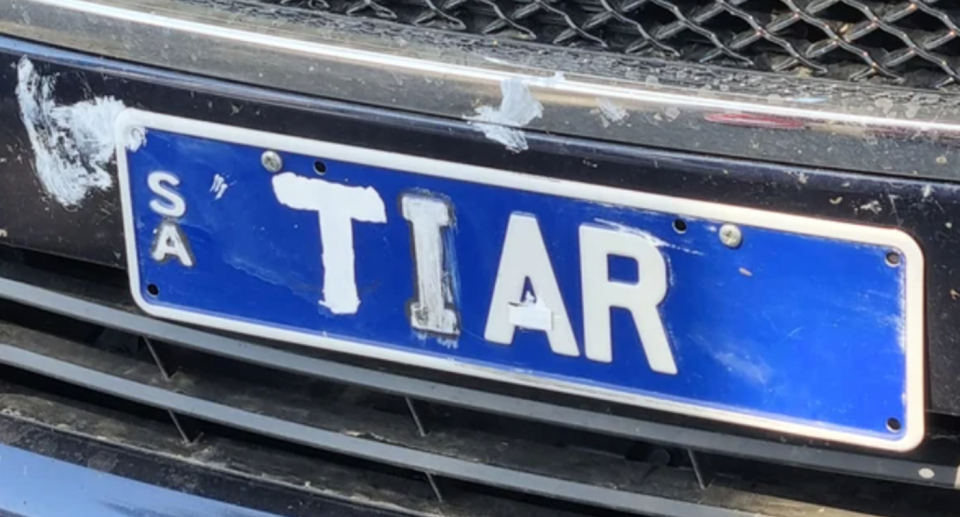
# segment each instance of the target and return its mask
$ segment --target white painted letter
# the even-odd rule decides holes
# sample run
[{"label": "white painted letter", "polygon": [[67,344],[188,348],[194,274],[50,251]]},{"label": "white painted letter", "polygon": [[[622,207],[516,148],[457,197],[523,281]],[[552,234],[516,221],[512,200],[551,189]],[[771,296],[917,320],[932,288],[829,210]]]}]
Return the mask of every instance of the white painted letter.
[{"label": "white painted letter", "polygon": [[272,184],[275,195],[280,203],[294,209],[318,212],[324,274],[323,281],[323,299],[319,302],[335,314],[355,314],[360,304],[356,283],[353,229],[353,221],[381,223],[386,222],[385,206],[378,193],[371,187],[354,187],[333,183],[320,179],[302,177],[290,172],[284,172],[273,177]]},{"label": "white painted letter", "polygon": [[[658,373],[677,374],[677,369],[657,307],[663,300],[667,291],[667,273],[665,260],[651,237],[627,230],[606,229],[582,224],[579,230],[584,317],[585,353],[590,360],[608,363],[612,361],[612,337],[610,319],[611,307],[625,308],[631,312],[650,368]],[[639,279],[637,283],[628,283],[610,280],[608,258],[612,255],[635,259],[638,265]]]},{"label": "white painted letter", "polygon": [[410,222],[414,252],[414,260],[416,268],[417,295],[410,305],[410,321],[413,328],[424,331],[450,335],[459,335],[459,324],[457,312],[449,307],[454,303],[449,283],[445,283],[445,266],[443,229],[451,225],[452,221],[451,207],[441,200],[414,194],[403,194],[401,202],[402,212],[405,219]]},{"label": "white painted letter", "polygon": [[171,221],[164,221],[160,226],[156,233],[156,237],[151,252],[151,257],[158,262],[164,262],[172,256],[178,259],[184,267],[192,267],[194,264],[194,260],[187,245],[186,238],[177,224]]},{"label": "white painted letter", "polygon": [[[487,341],[505,345],[512,344],[516,327],[545,332],[552,351],[557,354],[574,357],[579,356],[579,351],[548,253],[536,218],[530,215],[512,214],[509,220],[484,336]],[[523,292],[528,278],[533,292],[532,296]]]},{"label": "white painted letter", "polygon": [[180,184],[179,178],[173,174],[168,172],[157,171],[149,174],[147,179],[149,188],[152,192],[164,200],[152,199],[149,203],[150,208],[156,213],[162,216],[175,218],[182,217],[186,212],[186,204],[183,198],[174,188]]}]

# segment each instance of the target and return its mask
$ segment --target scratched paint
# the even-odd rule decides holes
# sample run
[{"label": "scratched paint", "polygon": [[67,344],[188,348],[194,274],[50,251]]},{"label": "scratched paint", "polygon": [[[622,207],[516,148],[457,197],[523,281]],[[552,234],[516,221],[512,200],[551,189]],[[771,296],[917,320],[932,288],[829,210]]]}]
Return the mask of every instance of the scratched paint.
[{"label": "scratched paint", "polygon": [[219,200],[223,197],[230,185],[226,181],[224,177],[220,174],[215,174],[210,188],[209,192],[213,194],[215,200]]},{"label": "scratched paint", "polygon": [[613,221],[602,219],[596,219],[595,222],[614,229],[642,237],[656,247],[661,248],[668,248],[677,250],[682,252],[700,256],[704,255],[703,252],[685,247],[676,245],[663,240],[648,232],[627,226]]},{"label": "scratched paint", "polygon": [[108,168],[113,159],[115,146],[114,119],[125,107],[123,103],[111,96],[99,97],[69,105],[60,105],[55,101],[56,76],[41,76],[28,58],[22,58],[18,64],[18,83],[15,91],[22,120],[26,129],[34,155],[34,169],[44,191],[66,209],[76,207],[93,191],[110,189],[114,182]]}]

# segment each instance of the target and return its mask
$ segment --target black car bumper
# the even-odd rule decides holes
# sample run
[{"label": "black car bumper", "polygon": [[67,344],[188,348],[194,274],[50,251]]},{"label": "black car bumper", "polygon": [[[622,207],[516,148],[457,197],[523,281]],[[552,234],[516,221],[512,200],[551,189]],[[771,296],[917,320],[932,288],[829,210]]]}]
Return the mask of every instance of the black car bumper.
[{"label": "black car bumper", "polygon": [[[777,91],[800,90],[774,100],[755,80],[740,83],[747,91],[704,94],[700,83],[668,84],[675,71],[665,66],[649,81],[559,79],[517,67],[531,57],[513,49],[514,67],[491,61],[484,43],[462,41],[448,52],[475,44],[476,54],[444,72],[442,51],[430,69],[420,40],[416,58],[349,51],[330,42],[359,35],[323,28],[330,41],[291,46],[293,32],[320,19],[293,19],[264,30],[263,40],[237,38],[265,13],[251,8],[225,23],[196,14],[217,2],[184,2],[182,16],[193,16],[188,24],[166,26],[156,20],[177,20],[176,10],[156,15],[103,3],[84,15],[40,1],[0,6],[0,31],[22,38],[0,38],[0,242],[0,308],[0,442],[144,481],[280,514],[307,515],[323,509],[327,497],[375,508],[434,514],[488,515],[623,512],[657,515],[798,515],[855,511],[878,515],[950,515],[957,475],[956,417],[960,412],[956,310],[960,280],[952,258],[960,255],[960,188],[952,184],[956,129],[943,119],[949,99],[875,114],[856,105],[900,93],[808,82],[781,83]],[[250,342],[154,320],[135,311],[126,292],[119,198],[112,182],[89,182],[80,198],[67,198],[39,178],[35,144],[17,96],[24,59],[47,85],[51,107],[110,99],[126,106],[243,127],[552,177],[838,220],[902,228],[920,243],[926,258],[928,437],[918,450],[895,456],[520,389],[270,343]],[[482,99],[498,97],[497,81],[520,73],[545,100],[547,115],[526,128],[527,149],[519,153],[489,139],[464,119]],[[612,124],[582,100],[608,94],[627,108],[631,125]],[[98,165],[81,153],[77,169],[96,175]],[[558,69],[586,67],[557,57]],[[808,108],[803,99],[827,96],[816,108]],[[47,40],[74,51],[24,40]],[[103,464],[104,455],[124,460]]]}]

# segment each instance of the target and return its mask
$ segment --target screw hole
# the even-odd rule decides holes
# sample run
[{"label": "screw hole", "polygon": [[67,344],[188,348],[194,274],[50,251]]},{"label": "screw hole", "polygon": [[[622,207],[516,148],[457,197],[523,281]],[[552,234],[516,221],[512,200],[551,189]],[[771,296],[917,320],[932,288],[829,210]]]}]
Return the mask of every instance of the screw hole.
[{"label": "screw hole", "polygon": [[889,418],[886,423],[887,428],[890,432],[897,433],[902,429],[902,425],[900,421],[896,418]]},{"label": "screw hole", "polygon": [[147,287],[147,292],[152,296],[158,296],[160,291],[159,290],[158,286],[154,284],[149,284]]},{"label": "screw hole", "polygon": [[672,224],[673,228],[677,233],[682,234],[687,231],[687,223],[681,219],[675,219]]},{"label": "screw hole", "polygon": [[892,251],[887,253],[885,258],[887,265],[892,266],[890,267],[895,267],[899,266],[902,260],[900,254],[896,252]]},{"label": "screw hole", "polygon": [[318,160],[314,162],[314,171],[319,175],[323,175],[326,173],[327,169],[325,163],[319,160]]}]

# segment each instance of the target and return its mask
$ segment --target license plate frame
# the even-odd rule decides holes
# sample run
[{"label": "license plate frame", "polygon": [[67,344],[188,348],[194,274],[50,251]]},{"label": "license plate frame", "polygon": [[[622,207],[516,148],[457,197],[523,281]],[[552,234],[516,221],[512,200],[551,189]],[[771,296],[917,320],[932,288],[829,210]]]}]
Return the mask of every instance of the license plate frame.
[{"label": "license plate frame", "polygon": [[[131,293],[138,306],[151,316],[227,331],[467,375],[731,423],[806,437],[895,451],[910,450],[920,443],[924,434],[923,331],[924,262],[922,250],[910,236],[900,230],[868,226],[640,192],[511,172],[331,143],[128,109],[121,114],[116,123],[119,179]],[[901,436],[893,440],[841,429],[704,406],[599,387],[484,367],[350,340],[271,327],[193,311],[156,305],[143,296],[128,156],[146,130],[159,130],[200,138],[215,137],[226,142],[312,156],[337,156],[339,160],[392,169],[402,168],[403,172],[456,180],[684,216],[876,246],[887,246],[899,250],[904,257],[903,316],[905,419]]]}]

